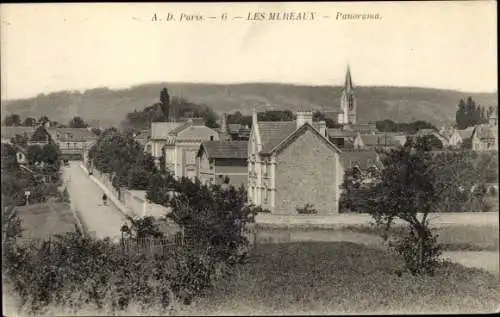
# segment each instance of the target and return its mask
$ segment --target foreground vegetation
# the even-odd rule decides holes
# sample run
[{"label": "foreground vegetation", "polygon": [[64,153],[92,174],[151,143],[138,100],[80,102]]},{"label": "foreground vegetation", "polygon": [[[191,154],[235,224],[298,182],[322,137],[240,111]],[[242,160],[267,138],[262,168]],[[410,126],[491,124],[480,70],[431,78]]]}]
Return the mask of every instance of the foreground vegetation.
[{"label": "foreground vegetation", "polygon": [[[188,306],[176,303],[165,309],[161,303],[143,305],[144,298],[161,298],[159,291],[164,280],[153,278],[155,274],[161,274],[167,266],[172,273],[176,271],[176,258],[168,257],[159,262],[140,260],[141,256],[133,255],[128,259],[120,259],[130,264],[125,269],[104,264],[102,256],[86,261],[94,271],[102,265],[102,274],[91,275],[68,293],[63,293],[67,300],[62,304],[55,300],[38,313],[43,315],[70,314],[78,310],[71,303],[92,298],[95,291],[101,296],[100,307],[89,301],[78,308],[79,313],[88,315],[133,314],[162,315],[170,314],[175,315],[244,315],[267,314],[323,314],[395,312],[403,313],[460,312],[492,312],[497,309],[500,292],[497,278],[481,270],[465,268],[451,263],[441,263],[434,276],[415,276],[400,270],[403,261],[395,255],[352,243],[341,242],[337,243],[294,243],[259,245],[249,258],[247,264],[233,267],[231,278],[219,278],[205,295],[196,299]],[[116,311],[113,307],[117,306],[126,289],[135,291],[129,294],[130,301],[124,310]],[[120,276],[125,279],[120,283],[115,279]],[[104,241],[95,244],[104,247]],[[98,280],[98,275],[107,280]]]}]

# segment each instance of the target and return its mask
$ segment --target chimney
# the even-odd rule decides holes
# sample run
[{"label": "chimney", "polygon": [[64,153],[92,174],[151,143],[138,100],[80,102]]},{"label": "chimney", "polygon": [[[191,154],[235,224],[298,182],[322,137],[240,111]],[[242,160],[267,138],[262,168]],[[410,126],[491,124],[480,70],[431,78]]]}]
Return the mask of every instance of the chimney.
[{"label": "chimney", "polygon": [[222,133],[226,133],[227,131],[227,115],[225,112],[222,117],[221,123],[220,130]]},{"label": "chimney", "polygon": [[313,111],[304,111],[302,112],[296,112],[296,117],[297,129],[304,125],[306,123],[310,124],[312,126]]},{"label": "chimney", "polygon": [[323,120],[318,122],[319,126],[319,130],[320,134],[321,134],[326,137],[327,135],[326,121]]}]

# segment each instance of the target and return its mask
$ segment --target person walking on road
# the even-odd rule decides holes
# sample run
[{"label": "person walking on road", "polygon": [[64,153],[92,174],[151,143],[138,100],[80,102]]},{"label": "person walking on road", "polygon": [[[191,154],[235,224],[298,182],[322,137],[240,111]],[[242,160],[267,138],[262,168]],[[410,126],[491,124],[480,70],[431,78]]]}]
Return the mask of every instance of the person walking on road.
[{"label": "person walking on road", "polygon": [[103,205],[106,206],[107,204],[107,198],[106,194],[103,194],[102,198],[103,202]]}]

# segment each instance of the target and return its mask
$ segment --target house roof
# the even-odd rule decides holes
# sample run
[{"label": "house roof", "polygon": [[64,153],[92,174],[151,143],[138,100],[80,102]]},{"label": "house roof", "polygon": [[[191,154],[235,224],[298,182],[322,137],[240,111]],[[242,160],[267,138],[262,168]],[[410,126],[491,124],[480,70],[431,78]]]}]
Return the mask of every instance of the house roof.
[{"label": "house roof", "polygon": [[[270,153],[274,148],[288,137],[297,130],[297,125],[296,121],[263,121],[258,123],[259,130],[262,144],[262,153]],[[313,122],[312,126],[315,130],[319,132],[320,126],[320,122]]]},{"label": "house roof", "polygon": [[419,129],[415,135],[419,137],[422,136],[433,135],[437,134],[435,130],[433,129],[420,129],[420,131]]},{"label": "house roof", "polygon": [[239,131],[242,127],[242,125],[240,124],[227,124],[227,129],[228,133],[239,133]]},{"label": "house roof", "polygon": [[152,122],[151,125],[150,135],[151,139],[160,140],[168,139],[167,138],[171,131],[172,131],[186,124],[185,122]]},{"label": "house roof", "polygon": [[203,141],[201,147],[206,151],[208,158],[222,158],[245,159],[248,157],[248,141]]},{"label": "house roof", "polygon": [[296,130],[296,121],[279,121],[273,122],[269,121],[265,122],[258,122],[258,126],[260,134],[262,145],[262,153],[270,153],[274,147],[278,145],[282,141],[290,135]]},{"label": "house roof", "polygon": [[54,140],[67,141],[79,142],[84,141],[89,141],[97,139],[97,137],[92,131],[85,128],[48,128],[47,130]]},{"label": "house roof", "polygon": [[494,139],[498,137],[498,130],[497,130],[490,126],[486,124],[482,124],[475,127],[474,134],[477,138],[482,139]]},{"label": "house roof", "polygon": [[457,130],[457,131],[462,139],[467,139],[471,138],[474,131],[475,127],[468,127],[468,128],[461,130]]},{"label": "house roof", "polygon": [[[189,141],[206,140],[210,134],[211,135],[215,134],[218,139],[219,135],[215,130],[203,125],[191,125],[187,126],[175,133],[176,135],[176,141]],[[172,131],[171,134],[175,134]]]},{"label": "house roof", "polygon": [[352,131],[343,131],[339,129],[329,128],[331,129],[327,129],[327,133],[330,138],[352,138],[357,136],[358,132]]},{"label": "house roof", "polygon": [[[322,141],[333,150],[337,152],[340,152],[339,148],[328,140],[328,138],[320,133],[318,128],[314,127],[308,123],[307,123],[296,129],[288,136],[280,142],[267,153],[278,152],[285,148],[295,140],[302,134],[309,130],[313,131],[313,133],[317,134]],[[266,152],[261,151],[262,154]]]},{"label": "house roof", "polygon": [[31,127],[26,127],[18,126],[14,127],[8,126],[2,126],[1,129],[1,138],[6,140],[8,139],[9,140],[17,134],[22,135],[27,134],[30,139],[32,137],[31,136],[35,130],[35,128]]},{"label": "house roof", "polygon": [[[390,146],[401,145],[401,138],[395,138],[396,136],[388,134],[382,133],[380,134],[360,134],[360,136],[365,146]],[[406,142],[406,137],[405,140]]]},{"label": "house roof", "polygon": [[355,151],[343,151],[341,154],[341,160],[342,164],[345,169],[355,166],[357,166],[361,169],[365,169],[375,164],[377,167],[381,168],[382,164],[377,153],[374,151],[353,150]]}]

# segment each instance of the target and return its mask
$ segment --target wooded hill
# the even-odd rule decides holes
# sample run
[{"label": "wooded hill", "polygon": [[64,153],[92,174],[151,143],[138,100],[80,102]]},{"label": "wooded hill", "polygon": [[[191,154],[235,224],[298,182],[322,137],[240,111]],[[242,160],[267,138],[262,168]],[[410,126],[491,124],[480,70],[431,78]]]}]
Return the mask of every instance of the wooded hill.
[{"label": "wooded hill", "polygon": [[[285,109],[294,111],[305,106],[314,110],[326,111],[338,109],[342,87],[322,86],[313,86],[267,83],[228,84],[153,83],[134,86],[127,89],[112,90],[107,88],[97,88],[88,90],[82,93],[66,91],[51,93],[46,95],[42,94],[32,98],[6,101],[2,102],[2,115],[16,113],[22,117],[47,115],[52,120],[66,122],[76,116],[81,116],[91,125],[99,124],[104,127],[119,126],[129,112],[139,111],[158,102],[161,89],[167,87],[171,96],[181,97],[195,104],[210,107],[219,114],[238,111],[248,115],[255,106],[258,111]],[[483,106],[497,105],[497,93],[470,93],[448,90],[408,87],[355,87],[358,98],[358,121],[362,122],[389,119],[399,122],[422,120],[428,121],[438,126],[455,122],[455,116],[459,100],[472,96],[476,103]]]}]

